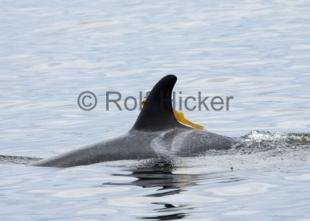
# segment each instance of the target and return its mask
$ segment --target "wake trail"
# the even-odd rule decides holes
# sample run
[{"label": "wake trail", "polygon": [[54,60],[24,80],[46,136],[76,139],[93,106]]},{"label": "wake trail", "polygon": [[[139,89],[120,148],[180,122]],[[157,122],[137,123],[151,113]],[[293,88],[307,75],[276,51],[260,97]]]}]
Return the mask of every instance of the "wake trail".
[{"label": "wake trail", "polygon": [[32,157],[18,156],[4,155],[0,155],[0,163],[3,164],[11,163],[16,164],[26,164],[24,165],[30,164],[36,162],[40,160],[42,160],[42,158]]}]

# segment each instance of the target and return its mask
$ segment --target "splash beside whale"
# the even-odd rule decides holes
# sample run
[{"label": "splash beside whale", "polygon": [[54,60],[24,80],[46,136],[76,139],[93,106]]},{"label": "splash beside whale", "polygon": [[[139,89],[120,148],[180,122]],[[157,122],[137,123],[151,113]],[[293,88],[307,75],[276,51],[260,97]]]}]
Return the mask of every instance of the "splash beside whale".
[{"label": "splash beside whale", "polygon": [[213,149],[219,150],[231,148],[235,144],[235,140],[229,137],[224,136],[209,132],[205,130],[198,130],[180,123],[175,117],[172,105],[171,97],[173,88],[178,78],[173,75],[168,75],[164,77],[154,86],[146,100],[140,113],[133,127],[125,134],[119,137],[88,146],[48,159],[32,164],[38,166],[63,167],[68,167],[92,164],[106,161],[110,161],[134,159],[163,158],[171,158],[175,156],[190,157],[200,155],[208,150]]}]

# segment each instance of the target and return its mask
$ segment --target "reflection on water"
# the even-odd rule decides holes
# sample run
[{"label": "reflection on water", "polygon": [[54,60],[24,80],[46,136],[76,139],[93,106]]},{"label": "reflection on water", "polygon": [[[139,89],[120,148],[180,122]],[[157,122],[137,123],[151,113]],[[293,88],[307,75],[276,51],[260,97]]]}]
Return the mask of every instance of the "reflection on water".
[{"label": "reflection on water", "polygon": [[[141,216],[142,219],[167,220],[171,220],[182,219],[191,213],[191,210],[195,209],[195,205],[191,205],[190,200],[186,203],[178,203],[174,200],[170,201],[171,197],[183,193],[187,187],[193,187],[197,185],[200,180],[213,179],[217,177],[222,177],[221,173],[201,173],[197,174],[183,173],[173,173],[177,168],[174,162],[163,160],[149,160],[131,169],[129,175],[117,174],[112,174],[115,176],[128,176],[136,178],[136,180],[126,183],[115,183],[111,182],[103,183],[103,186],[116,185],[133,185],[145,188],[155,188],[154,193],[142,195],[148,198],[152,197],[155,198],[148,203],[158,205],[162,208],[157,208],[153,210],[153,216]],[[242,179],[235,177],[229,177],[229,178],[219,182],[227,183],[240,181]],[[165,198],[165,196],[170,196],[170,198]]]},{"label": "reflection on water", "polygon": [[[200,176],[198,175],[193,175],[173,174],[174,166],[173,162],[169,161],[162,160],[152,160],[147,162],[142,165],[135,167],[128,176],[132,176],[138,179],[126,184],[122,183],[121,185],[135,185],[144,188],[151,188],[156,187],[156,191],[155,193],[144,195],[147,197],[157,197],[155,198],[166,196],[179,194],[184,191],[184,187],[189,186],[194,186],[198,180]],[[180,210],[184,211],[191,209],[191,207],[189,204],[175,205],[170,202],[163,202],[153,201],[152,204],[160,205],[163,208],[158,208],[153,211],[158,215],[152,216],[146,216],[140,217],[144,219],[167,220],[172,220],[184,218],[188,214],[185,212],[179,212]],[[119,185],[121,184],[105,183],[102,185]],[[167,215],[159,215],[162,213],[170,213]],[[116,176],[120,175],[114,174]]]},{"label": "reflection on water", "polygon": [[[131,175],[138,179],[130,184],[135,185],[145,188],[153,187],[157,187],[156,193],[145,195],[148,197],[160,197],[179,194],[184,191],[184,187],[189,186],[195,185],[196,180],[198,177],[194,175],[177,175],[173,174],[173,165],[169,163],[164,163],[158,162],[148,166],[140,167],[133,171]],[[190,204],[175,205],[169,201],[159,202],[156,201],[151,203],[159,205],[163,208],[155,209],[155,212],[159,215],[152,216],[145,216],[140,218],[146,219],[167,220],[171,220],[184,218],[188,214],[179,210],[184,211],[191,209]],[[164,213],[170,213],[166,215],[160,215],[160,214]]]}]

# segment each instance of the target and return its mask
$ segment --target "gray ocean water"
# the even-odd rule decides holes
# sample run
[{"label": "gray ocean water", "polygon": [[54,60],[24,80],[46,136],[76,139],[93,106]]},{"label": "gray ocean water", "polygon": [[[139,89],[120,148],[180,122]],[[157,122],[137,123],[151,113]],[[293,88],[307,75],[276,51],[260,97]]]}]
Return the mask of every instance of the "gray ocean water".
[{"label": "gray ocean water", "polygon": [[[310,133],[310,88],[310,2],[305,0],[287,1],[265,1],[261,0],[243,1],[94,1],[26,0],[18,1],[0,0],[0,155],[24,156],[45,158],[126,133],[135,120],[140,110],[119,111],[115,108],[111,111],[105,110],[105,94],[107,90],[119,91],[125,96],[138,96],[139,91],[147,92],[164,74],[176,74],[179,79],[174,91],[182,91],[184,95],[196,95],[198,90],[209,96],[235,96],[228,111],[184,111],[187,117],[202,124],[210,131],[234,137],[244,136],[244,141],[254,148],[246,151],[212,152],[200,157],[175,159],[172,165],[159,164],[152,161],[119,161],[64,169],[35,167],[23,164],[17,164],[4,158],[0,162],[0,219],[8,221],[49,220],[206,220],[286,220],[310,221],[310,138],[306,133]],[[93,111],[80,110],[76,101],[79,93],[86,90],[94,92],[98,98],[98,105]],[[297,133],[292,140],[286,133]]]}]

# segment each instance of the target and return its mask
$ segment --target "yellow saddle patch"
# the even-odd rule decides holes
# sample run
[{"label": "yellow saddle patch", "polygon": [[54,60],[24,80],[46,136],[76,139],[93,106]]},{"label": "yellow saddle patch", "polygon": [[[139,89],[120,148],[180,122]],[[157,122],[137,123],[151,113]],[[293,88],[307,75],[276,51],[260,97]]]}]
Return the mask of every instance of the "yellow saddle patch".
[{"label": "yellow saddle patch", "polygon": [[201,125],[196,123],[194,123],[189,120],[185,118],[184,113],[174,110],[173,110],[175,118],[177,119],[177,121],[183,124],[191,127],[197,129],[202,130],[205,128]]}]

